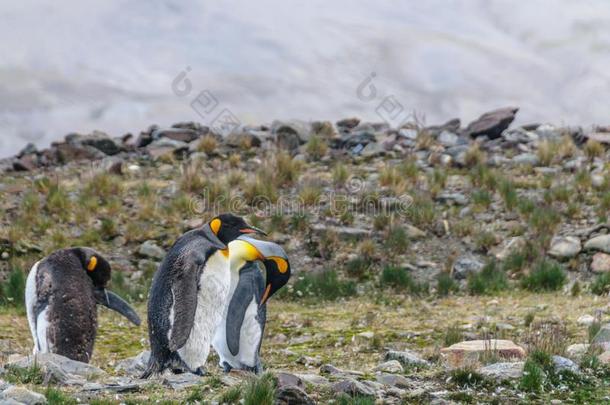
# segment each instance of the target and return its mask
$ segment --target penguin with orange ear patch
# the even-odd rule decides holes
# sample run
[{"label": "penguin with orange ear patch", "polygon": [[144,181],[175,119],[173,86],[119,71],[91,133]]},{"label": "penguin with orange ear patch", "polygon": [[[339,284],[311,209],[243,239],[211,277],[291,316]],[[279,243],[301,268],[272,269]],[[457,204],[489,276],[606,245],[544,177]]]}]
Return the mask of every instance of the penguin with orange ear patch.
[{"label": "penguin with orange ear patch", "polygon": [[209,353],[211,342],[225,306],[230,284],[229,263],[227,245],[241,235],[252,233],[264,233],[245,222],[243,218],[230,214],[223,214],[214,218],[203,226],[183,234],[171,248],[154,276],[150,292],[148,306],[148,320],[151,355],[148,366],[141,378],[147,378],[168,368],[175,373],[189,372],[201,375],[205,373],[205,364]]},{"label": "penguin with orange ear patch", "polygon": [[140,319],[135,311],[117,295],[105,288],[111,277],[111,268],[107,260],[93,249],[84,247],[58,250],[35,264],[27,277],[25,296],[27,315],[34,343],[33,353],[56,353],[77,361],[88,363],[91,359],[97,328],[97,304],[103,305],[119,313],[136,325],[140,325]]},{"label": "penguin with orange ear patch", "polygon": [[[262,372],[262,366],[260,358],[260,349],[263,337],[266,320],[266,303],[268,299],[288,282],[291,273],[287,255],[281,247],[274,243],[255,239],[248,236],[241,236],[229,244],[229,258],[231,270],[231,283],[228,301],[221,324],[216,331],[213,342],[213,346],[220,358],[220,366],[227,372],[236,369],[254,372],[258,374]],[[264,273],[259,267],[258,262],[264,266]]]}]

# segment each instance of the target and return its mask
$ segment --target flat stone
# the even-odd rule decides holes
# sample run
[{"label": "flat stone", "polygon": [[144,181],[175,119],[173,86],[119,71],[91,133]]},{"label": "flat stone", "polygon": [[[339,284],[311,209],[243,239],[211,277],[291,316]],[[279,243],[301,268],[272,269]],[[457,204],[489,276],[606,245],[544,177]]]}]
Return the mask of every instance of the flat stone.
[{"label": "flat stone", "polygon": [[361,377],[365,375],[363,372],[354,370],[346,370],[340,369],[330,364],[327,364],[320,367],[320,372],[324,374],[328,374],[332,376],[341,377]]},{"label": "flat stone", "polygon": [[394,374],[383,373],[376,375],[376,381],[382,384],[399,388],[404,389],[408,389],[413,387],[411,381],[404,376],[399,374]]},{"label": "flat stone", "polygon": [[447,204],[453,204],[462,206],[468,204],[468,198],[464,194],[460,193],[441,193],[436,197],[436,201]]},{"label": "flat stone", "polygon": [[476,370],[482,375],[491,379],[496,380],[503,380],[516,379],[520,378],[523,374],[524,362],[520,361],[516,362],[503,362],[487,365]]},{"label": "flat stone", "polygon": [[286,386],[277,388],[274,405],[315,405],[315,403],[307,394],[304,389],[294,386]]},{"label": "flat stone", "polygon": [[439,135],[437,139],[438,142],[442,145],[448,147],[454,146],[458,144],[459,138],[455,133],[450,132],[446,130],[443,130]]},{"label": "flat stone", "polygon": [[370,237],[371,231],[367,229],[351,227],[329,226],[322,224],[313,224],[312,227],[312,231],[317,234],[321,235],[328,231],[336,233],[341,239],[348,240],[360,240],[364,238]]},{"label": "flat stone", "polygon": [[52,353],[40,353],[25,357],[8,364],[11,366],[22,368],[30,368],[35,364],[45,372],[47,371],[56,373],[59,378],[59,372],[69,377],[74,376],[89,379],[106,376],[106,373],[101,369],[92,365],[72,360],[66,357]]},{"label": "flat stone", "polygon": [[176,391],[179,391],[199,384],[203,380],[200,376],[190,373],[184,373],[180,374],[172,374],[164,376],[163,380],[163,384],[171,388]]},{"label": "flat stone", "polygon": [[305,390],[305,385],[302,379],[298,376],[290,373],[281,372],[276,373],[277,385],[279,387],[285,387],[292,386],[300,388]]},{"label": "flat stone", "polygon": [[156,245],[156,241],[148,240],[143,243],[139,248],[138,253],[142,256],[155,259],[160,260],[164,258],[166,253],[164,249]]},{"label": "flat stone", "polygon": [[352,397],[361,396],[371,397],[375,395],[375,391],[371,388],[359,381],[352,379],[341,381],[336,383],[332,385],[332,390],[337,393],[344,393]]},{"label": "flat stone", "polygon": [[606,350],[608,351],[605,351],[598,356],[598,360],[603,364],[610,364],[610,350]]},{"label": "flat stone", "polygon": [[425,238],[426,236],[426,232],[414,226],[409,224],[405,224],[404,227],[405,230],[408,238],[413,240]]},{"label": "flat stone", "polygon": [[591,266],[591,270],[596,273],[610,272],[610,255],[606,253],[598,252],[592,258]]},{"label": "flat stone", "polygon": [[457,279],[466,279],[470,274],[474,274],[478,273],[482,270],[485,265],[485,263],[472,255],[469,254],[458,257],[453,264],[453,270],[452,268],[453,277]]},{"label": "flat stone", "polygon": [[579,239],[575,237],[569,236],[557,236],[552,239],[551,244],[548,254],[553,257],[560,259],[565,259],[572,258],[576,256],[580,253],[581,249],[581,244]]},{"label": "flat stone", "polygon": [[192,129],[184,128],[169,128],[167,129],[158,129],[153,131],[152,135],[153,139],[166,138],[177,141],[185,143],[189,143],[199,138],[203,133],[196,131]]},{"label": "flat stone", "polygon": [[524,165],[537,166],[539,163],[539,159],[537,155],[530,153],[522,153],[512,158],[512,162],[517,165]]},{"label": "flat stone", "polygon": [[401,364],[398,360],[390,360],[382,363],[375,367],[375,371],[379,371],[387,373],[402,373],[404,370]]},{"label": "flat stone", "polygon": [[466,134],[472,137],[486,136],[490,139],[495,139],[500,137],[502,133],[512,122],[515,118],[516,113],[518,112],[518,108],[512,107],[508,107],[486,112],[477,119],[469,124],[465,130]]},{"label": "flat stone", "polygon": [[387,361],[393,360],[397,360],[404,368],[417,367],[426,367],[430,365],[429,362],[421,358],[417,352],[410,350],[397,351],[391,350],[385,353],[384,359]]},{"label": "flat stone", "polygon": [[587,241],[584,246],[584,250],[594,250],[601,251],[606,253],[610,253],[610,234],[606,234],[604,235],[600,235],[592,238]]},{"label": "flat stone", "polygon": [[571,359],[576,361],[580,361],[582,358],[587,352],[589,350],[590,344],[584,343],[579,343],[577,344],[573,344],[568,346],[565,351],[566,355]]},{"label": "flat stone", "polygon": [[491,353],[504,359],[521,359],[525,357],[526,353],[524,349],[513,342],[509,340],[493,339],[488,340],[479,340],[465,341],[458,343],[446,348],[441,349],[441,353],[445,358],[450,366],[455,367],[461,367],[477,363],[484,354]]},{"label": "flat stone", "polygon": [[5,390],[0,394],[0,402],[8,401],[12,400],[18,403],[28,405],[33,405],[46,404],[47,401],[44,395],[28,390],[24,387],[12,386]]},{"label": "flat stone", "polygon": [[300,378],[304,381],[310,384],[315,385],[328,385],[330,381],[326,378],[322,376],[315,374],[310,374],[304,373],[306,374],[295,374],[296,376]]},{"label": "flat stone", "polygon": [[150,356],[150,351],[144,351],[134,357],[125,359],[120,361],[115,368],[115,371],[119,372],[123,372],[129,375],[135,376],[139,376],[143,374],[146,369]]},{"label": "flat stone", "polygon": [[342,119],[336,122],[336,126],[340,128],[351,129],[352,129],[358,126],[360,122],[360,119],[356,117],[352,117],[348,118]]}]

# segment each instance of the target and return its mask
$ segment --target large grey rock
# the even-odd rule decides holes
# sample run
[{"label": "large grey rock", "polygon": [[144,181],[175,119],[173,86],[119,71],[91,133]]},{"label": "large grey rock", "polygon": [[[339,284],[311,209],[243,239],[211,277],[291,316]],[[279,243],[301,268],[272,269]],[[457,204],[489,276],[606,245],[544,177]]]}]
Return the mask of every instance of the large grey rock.
[{"label": "large grey rock", "polygon": [[134,357],[125,359],[120,361],[115,368],[115,371],[119,372],[123,372],[129,375],[136,376],[140,376],[145,370],[147,366],[150,356],[150,351],[144,351]]},{"label": "large grey rock", "polygon": [[284,372],[279,372],[275,374],[276,378],[278,387],[283,387],[294,386],[303,389],[306,387],[302,379],[298,376],[290,373]]},{"label": "large grey rock", "polygon": [[446,147],[451,147],[457,145],[459,141],[459,136],[454,133],[444,130],[444,131],[440,133],[437,139],[438,142],[442,145]]},{"label": "large grey rock", "polygon": [[565,259],[572,258],[576,256],[580,253],[581,249],[581,244],[579,239],[575,237],[569,236],[557,236],[552,239],[551,244],[548,254],[553,257],[560,259]]},{"label": "large grey rock", "polygon": [[298,377],[309,384],[316,385],[328,385],[330,381],[326,378],[322,376],[315,374],[296,374],[297,378]]},{"label": "large grey rock", "polygon": [[483,261],[472,255],[468,254],[458,257],[460,258],[456,259],[453,265],[453,277],[457,279],[465,279],[471,274],[475,274],[481,271],[485,265]]},{"label": "large grey rock", "polygon": [[97,131],[93,131],[91,134],[85,135],[73,133],[66,136],[65,139],[66,143],[77,146],[84,145],[92,147],[107,155],[116,155],[121,151],[121,147],[116,142],[116,141],[103,132]]},{"label": "large grey rock", "polygon": [[502,132],[510,125],[515,118],[518,108],[509,107],[495,110],[486,113],[482,115],[476,120],[470,123],[467,127],[465,131],[466,134],[472,137],[486,136],[490,139],[495,139],[501,136]]},{"label": "large grey rock", "polygon": [[412,388],[413,384],[405,376],[398,374],[394,374],[382,373],[376,375],[376,381],[382,384],[399,388],[404,389]]},{"label": "large grey rock", "polygon": [[314,405],[315,403],[307,394],[304,389],[296,386],[285,386],[277,388],[276,395],[274,405]]},{"label": "large grey rock", "polygon": [[610,253],[610,234],[606,234],[604,235],[600,235],[592,238],[587,241],[584,246],[584,250],[594,250],[601,251],[606,253]]},{"label": "large grey rock", "polygon": [[102,369],[86,363],[79,362],[57,354],[51,353],[40,353],[25,357],[8,364],[10,366],[22,368],[30,368],[36,364],[44,373],[48,373],[52,377],[58,380],[59,383],[67,383],[71,380],[82,381],[82,379],[89,379],[105,377],[106,373]]},{"label": "large grey rock", "polygon": [[558,372],[565,371],[570,371],[574,373],[578,373],[579,369],[578,365],[573,361],[567,358],[553,354],[552,358],[555,370]]},{"label": "large grey rock", "polygon": [[610,342],[610,323],[609,323],[602,325],[600,329],[593,339],[592,343],[597,344],[601,344],[605,343]]},{"label": "large grey rock", "polygon": [[404,368],[419,367],[426,367],[430,365],[430,363],[419,356],[419,354],[413,351],[409,350],[397,351],[391,350],[385,353],[384,359],[387,361],[394,360],[399,362]]},{"label": "large grey rock", "polygon": [[352,397],[361,396],[371,397],[375,395],[375,391],[373,389],[361,382],[353,379],[348,379],[336,383],[332,385],[332,390],[337,393],[344,393]]},{"label": "large grey rock", "polygon": [[523,374],[524,362],[520,361],[518,362],[503,362],[487,365],[478,369],[478,372],[482,375],[491,379],[500,381],[503,380],[516,379],[520,378]]},{"label": "large grey rock", "polygon": [[11,403],[8,401],[12,400],[18,403],[26,405],[35,405],[46,404],[47,401],[44,395],[28,390],[24,387],[12,386],[5,390],[0,394],[0,403],[6,403],[4,402]]},{"label": "large grey rock", "polygon": [[171,388],[176,391],[178,391],[198,385],[202,380],[200,376],[190,373],[183,373],[181,374],[171,374],[163,376],[163,384]]},{"label": "large grey rock", "polygon": [[375,367],[375,371],[379,371],[387,373],[402,373],[403,371],[403,367],[399,361],[397,360],[389,360],[382,363]]},{"label": "large grey rock", "polygon": [[425,127],[425,131],[434,137],[439,137],[443,132],[458,133],[461,125],[461,120],[458,118],[454,118],[440,125],[436,125]]},{"label": "large grey rock", "polygon": [[441,349],[441,353],[445,358],[450,366],[457,368],[471,365],[480,361],[481,356],[489,354],[493,354],[504,359],[521,359],[525,358],[526,354],[525,350],[510,340],[491,339],[479,340],[465,341],[452,345],[449,347]]},{"label": "large grey rock", "polygon": [[302,144],[307,142],[311,133],[311,124],[304,121],[296,120],[292,120],[290,121],[274,121],[271,125],[271,133],[275,136],[276,142],[278,147],[289,151],[295,151]]},{"label": "large grey rock", "polygon": [[149,240],[143,243],[139,248],[138,253],[142,256],[159,260],[163,259],[165,256],[165,250],[160,247],[156,245],[155,241]]},{"label": "large grey rock", "polygon": [[530,153],[521,153],[521,154],[514,156],[512,159],[513,164],[518,165],[522,165],[537,166],[539,163],[539,159],[537,155]]}]

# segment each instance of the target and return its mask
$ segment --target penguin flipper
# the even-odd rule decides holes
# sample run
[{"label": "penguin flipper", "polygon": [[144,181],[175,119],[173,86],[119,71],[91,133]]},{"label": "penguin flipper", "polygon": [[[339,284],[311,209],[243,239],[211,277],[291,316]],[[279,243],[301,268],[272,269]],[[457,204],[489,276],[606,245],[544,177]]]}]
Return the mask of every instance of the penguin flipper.
[{"label": "penguin flipper", "polygon": [[[226,335],[227,345],[232,355],[235,356],[239,353],[241,330],[247,308],[252,301],[255,293],[256,272],[259,272],[257,265],[253,262],[240,270],[239,280],[228,307],[226,323]],[[253,266],[253,271],[248,268]]]},{"label": "penguin flipper", "polygon": [[185,344],[189,337],[193,326],[196,312],[199,277],[205,261],[205,257],[198,257],[201,256],[195,253],[185,255],[185,261],[184,266],[172,274],[171,291],[173,302],[172,306],[174,315],[173,323],[171,326],[171,336],[169,340],[169,350],[176,351]]}]

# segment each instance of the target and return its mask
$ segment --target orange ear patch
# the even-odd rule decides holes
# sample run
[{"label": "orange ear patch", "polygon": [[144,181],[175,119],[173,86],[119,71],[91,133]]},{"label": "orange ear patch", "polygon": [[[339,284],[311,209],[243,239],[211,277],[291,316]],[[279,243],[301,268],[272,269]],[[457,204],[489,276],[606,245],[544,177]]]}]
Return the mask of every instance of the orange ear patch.
[{"label": "orange ear patch", "polygon": [[279,272],[283,274],[287,272],[288,268],[288,263],[285,259],[278,257],[272,257],[272,261],[273,260],[276,262]]},{"label": "orange ear patch", "polygon": [[87,270],[89,271],[94,271],[97,265],[97,258],[94,256],[92,256],[89,261],[89,262],[87,266]]},{"label": "orange ear patch", "polygon": [[220,229],[222,223],[220,219],[216,218],[210,222],[210,227],[214,233],[215,234],[217,235]]}]

